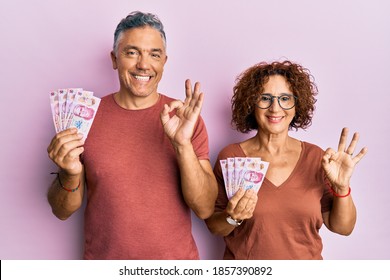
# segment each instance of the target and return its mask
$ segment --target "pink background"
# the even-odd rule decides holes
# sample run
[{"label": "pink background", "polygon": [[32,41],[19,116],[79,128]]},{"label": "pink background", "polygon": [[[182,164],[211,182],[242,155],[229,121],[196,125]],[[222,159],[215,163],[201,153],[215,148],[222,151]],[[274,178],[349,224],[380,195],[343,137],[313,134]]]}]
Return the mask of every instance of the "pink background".
[{"label": "pink background", "polygon": [[[57,220],[52,214],[46,199],[46,191],[53,176],[48,173],[56,169],[47,156],[46,149],[54,133],[49,104],[49,90],[65,87],[83,87],[101,97],[118,89],[117,73],[112,70],[109,54],[113,41],[113,32],[119,20],[135,9],[157,13],[165,25],[169,57],[159,91],[180,99],[184,96],[184,80],[188,78],[201,82],[206,98],[202,113],[209,131],[212,165],[220,148],[229,143],[250,137],[233,131],[230,126],[230,98],[236,76],[246,68],[260,61],[289,58],[309,68],[316,79],[320,91],[312,127],[290,135],[326,148],[330,146],[337,148],[339,133],[344,126],[361,133],[360,147],[369,146],[369,153],[357,167],[352,182],[353,194],[358,210],[358,221],[354,232],[348,237],[339,236],[322,229],[325,259],[390,259],[389,189],[386,175],[389,171],[390,115],[389,67],[390,63],[390,5],[388,1],[333,0],[327,1],[298,0],[292,1],[235,1],[231,0],[161,1],[94,1],[90,0],[32,1],[1,1],[0,8],[0,74],[1,104],[0,110],[2,126],[0,153],[0,259],[81,259],[83,212],[79,212],[66,221]],[[194,217],[193,230],[202,259],[220,259],[224,249],[222,238],[210,235],[203,222]]]}]

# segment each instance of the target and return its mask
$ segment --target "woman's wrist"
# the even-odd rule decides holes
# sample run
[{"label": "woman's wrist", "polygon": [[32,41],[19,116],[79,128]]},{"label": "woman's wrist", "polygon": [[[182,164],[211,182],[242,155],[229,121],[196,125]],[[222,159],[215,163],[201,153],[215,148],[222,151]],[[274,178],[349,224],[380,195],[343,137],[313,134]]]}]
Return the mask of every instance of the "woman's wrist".
[{"label": "woman's wrist", "polygon": [[340,188],[331,187],[330,189],[332,193],[335,197],[340,197],[340,198],[349,196],[351,192],[351,190],[350,186],[346,187]]}]

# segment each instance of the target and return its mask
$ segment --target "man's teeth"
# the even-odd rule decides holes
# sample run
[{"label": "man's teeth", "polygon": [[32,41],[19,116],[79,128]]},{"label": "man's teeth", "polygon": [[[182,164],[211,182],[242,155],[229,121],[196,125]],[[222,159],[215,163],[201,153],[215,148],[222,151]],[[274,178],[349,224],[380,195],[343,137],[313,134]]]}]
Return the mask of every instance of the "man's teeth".
[{"label": "man's teeth", "polygon": [[136,79],[142,81],[148,81],[150,78],[150,76],[135,76]]}]

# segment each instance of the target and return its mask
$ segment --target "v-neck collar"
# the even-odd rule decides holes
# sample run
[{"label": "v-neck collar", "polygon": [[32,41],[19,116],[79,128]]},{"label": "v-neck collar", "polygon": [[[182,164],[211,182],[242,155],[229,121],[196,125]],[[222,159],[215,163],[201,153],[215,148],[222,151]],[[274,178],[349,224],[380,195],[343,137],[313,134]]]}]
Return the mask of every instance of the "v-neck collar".
[{"label": "v-neck collar", "polygon": [[[302,148],[300,153],[299,158],[294,168],[288,177],[283,183],[278,186],[274,185],[269,179],[268,181],[267,174],[264,179],[263,184],[264,186],[264,183],[275,189],[280,189],[285,185],[292,179],[302,163],[305,152],[306,147],[305,142],[301,141],[301,148]],[[239,143],[237,143],[238,146],[242,153],[247,157],[246,153],[244,151]]]}]

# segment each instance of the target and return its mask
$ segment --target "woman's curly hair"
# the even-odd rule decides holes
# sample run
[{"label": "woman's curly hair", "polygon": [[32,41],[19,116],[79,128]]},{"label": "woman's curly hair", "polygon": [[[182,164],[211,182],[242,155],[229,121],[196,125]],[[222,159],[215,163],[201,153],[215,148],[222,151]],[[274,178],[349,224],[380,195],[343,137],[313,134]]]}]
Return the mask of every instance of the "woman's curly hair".
[{"label": "woman's curly hair", "polygon": [[317,86],[314,82],[314,77],[310,74],[309,70],[296,63],[287,60],[282,62],[274,62],[270,63],[262,62],[255,65],[246,70],[239,75],[236,80],[236,84],[233,89],[233,96],[231,101],[232,107],[232,125],[239,131],[245,133],[258,128],[255,116],[255,105],[258,101],[259,95],[264,91],[263,87],[271,75],[280,75],[286,78],[292,92],[297,98],[296,107],[296,113],[289,126],[290,131],[293,127],[297,130],[300,128],[304,129],[310,126],[312,121],[313,112],[315,108],[316,96],[318,92]]}]

